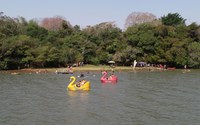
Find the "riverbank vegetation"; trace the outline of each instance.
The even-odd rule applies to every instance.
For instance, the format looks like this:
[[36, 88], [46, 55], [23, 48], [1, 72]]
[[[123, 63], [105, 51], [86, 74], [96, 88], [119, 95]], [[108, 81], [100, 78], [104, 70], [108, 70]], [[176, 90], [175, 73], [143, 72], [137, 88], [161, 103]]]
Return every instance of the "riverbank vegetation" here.
[[[107, 61], [114, 60], [118, 66], [128, 66], [133, 65], [134, 60], [145, 62], [149, 64], [160, 64], [172, 67], [182, 68], [186, 65], [191, 68], [200, 68], [200, 25], [193, 23], [186, 25], [184, 20], [178, 13], [168, 14], [158, 19], [151, 15], [150, 16], [152, 20], [144, 21], [142, 15], [146, 13], [139, 13], [142, 20], [137, 21], [134, 17], [137, 13], [133, 13], [129, 15], [126, 21], [126, 29], [123, 30], [119, 28], [112, 22], [103, 22], [99, 24], [81, 29], [78, 25], [72, 26], [70, 22], [61, 17], [44, 18], [40, 21], [34, 20], [27, 21], [24, 17], [13, 18], [5, 15], [1, 11], [0, 16], [0, 69], [42, 68], [63, 67], [75, 64], [81, 64], [78, 62], [84, 62], [84, 64], [90, 64], [94, 65], [107, 64]], [[138, 23], [129, 23], [127, 22], [140, 22]]]

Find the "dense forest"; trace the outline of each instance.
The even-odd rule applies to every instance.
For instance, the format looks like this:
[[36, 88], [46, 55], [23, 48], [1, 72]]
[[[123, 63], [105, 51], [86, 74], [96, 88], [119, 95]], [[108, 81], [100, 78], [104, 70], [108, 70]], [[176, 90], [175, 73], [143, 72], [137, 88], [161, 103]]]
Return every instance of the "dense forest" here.
[[191, 68], [200, 68], [200, 27], [197, 23], [192, 23], [188, 25], [185, 24], [186, 19], [184, 19], [177, 13], [170, 13], [158, 19], [152, 14], [146, 13], [133, 13], [128, 16], [125, 23], [125, 29], [121, 29], [116, 26], [114, 22], [105, 22], [92, 26], [87, 26], [86, 28], [82, 28], [78, 25], [72, 26], [69, 21], [60, 16], [55, 17], [45, 18], [39, 21], [37, 20], [30, 20], [28, 21], [22, 17], [13, 18], [8, 16], [1, 12], [0, 17], [0, 70], [8, 69], [31, 68], [54, 67], [61, 67], [80, 62], [93, 65], [106, 64], [110, 60], [114, 60], [119, 65], [131, 66], [134, 60], [146, 62], [152, 64], [161, 64], [181, 68], [185, 65]]

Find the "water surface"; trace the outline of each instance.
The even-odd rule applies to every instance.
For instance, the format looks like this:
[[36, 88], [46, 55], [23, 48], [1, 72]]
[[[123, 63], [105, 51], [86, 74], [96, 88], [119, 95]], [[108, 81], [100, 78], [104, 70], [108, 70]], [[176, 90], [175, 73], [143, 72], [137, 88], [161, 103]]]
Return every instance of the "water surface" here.
[[[101, 72], [95, 72], [85, 73], [86, 79], [91, 82], [91, 90], [87, 92], [80, 92], [67, 91], [66, 88], [69, 82], [70, 75], [56, 74], [52, 73], [40, 74], [28, 74], [14, 75], [3, 73], [0, 74], [0, 124], [5, 125], [200, 125], [200, 70], [193, 70], [187, 73], [186, 74], [179, 70], [175, 71], [155, 72], [117, 72], [116, 74], [119, 78], [118, 84], [104, 84], [100, 83]], [[73, 75], [78, 76], [78, 72]]]

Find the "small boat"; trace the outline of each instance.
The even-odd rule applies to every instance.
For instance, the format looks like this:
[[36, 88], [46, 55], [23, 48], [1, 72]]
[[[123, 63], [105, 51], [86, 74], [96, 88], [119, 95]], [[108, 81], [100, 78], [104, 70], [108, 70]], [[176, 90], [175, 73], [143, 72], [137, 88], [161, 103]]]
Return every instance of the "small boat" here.
[[20, 73], [18, 72], [14, 72], [10, 74], [14, 75], [20, 75]]
[[73, 74], [73, 71], [57, 71], [54, 73], [59, 74]]
[[73, 91], [82, 90], [86, 91], [85, 90], [87, 91], [90, 90], [90, 83], [91, 82], [87, 81], [82, 85], [80, 86], [76, 86], [79, 84], [74, 82], [76, 82], [76, 77], [72, 76], [70, 78], [71, 81], [67, 87], [67, 89]]
[[117, 83], [118, 79], [119, 78], [115, 75], [110, 75], [108, 78], [107, 75], [108, 73], [105, 71], [102, 72], [103, 76], [101, 78], [101, 82], [104, 83]]

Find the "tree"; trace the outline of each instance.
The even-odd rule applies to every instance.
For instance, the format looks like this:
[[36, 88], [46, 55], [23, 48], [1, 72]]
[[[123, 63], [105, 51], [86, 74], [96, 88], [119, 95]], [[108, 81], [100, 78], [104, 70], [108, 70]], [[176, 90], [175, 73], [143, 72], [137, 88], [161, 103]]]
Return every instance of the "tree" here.
[[195, 41], [200, 41], [200, 26], [195, 23], [193, 23], [188, 26], [189, 37], [190, 37]]
[[28, 36], [24, 35], [18, 35], [20, 36], [16, 36], [10, 37], [6, 39], [5, 40], [0, 47], [0, 54], [1, 52], [0, 60], [2, 61], [3, 65], [0, 65], [3, 67], [0, 67], [0, 68], [5, 69], [16, 69], [20, 67], [24, 67], [26, 63], [27, 64], [30, 65], [35, 58], [35, 50], [37, 47], [37, 41], [36, 41]]
[[188, 66], [191, 67], [199, 68], [200, 66], [200, 43], [194, 42], [192, 43], [188, 46], [188, 50], [189, 56]]
[[18, 27], [18, 21], [17, 23], [18, 19], [16, 18], [12, 18], [8, 16], [2, 14], [4, 13], [2, 11], [0, 14], [0, 37], [10, 36], [14, 36], [19, 34], [20, 32], [19, 28]]
[[128, 47], [124, 48], [120, 53], [119, 51], [115, 53], [114, 57], [113, 55], [113, 61], [114, 59], [117, 63], [118, 61], [118, 64], [122, 64], [125, 65], [123, 64], [127, 65], [131, 65], [134, 60], [137, 59], [138, 54], [141, 54], [141, 49], [140, 49], [136, 47], [126, 46]]
[[156, 16], [150, 13], [146, 12], [134, 12], [130, 14], [129, 14], [127, 18], [126, 17], [125, 25], [125, 29], [126, 29], [131, 26], [138, 24], [144, 23], [147, 22], [151, 22], [155, 20], [156, 20]]
[[26, 35], [30, 36], [34, 38], [38, 38], [40, 40], [44, 40], [48, 34], [48, 31], [45, 29], [39, 26], [36, 21], [32, 20], [30, 21], [29, 22], [27, 28]]
[[183, 19], [180, 14], [176, 13], [169, 13], [166, 17], [165, 14], [162, 18], [161, 16], [161, 20], [164, 25], [169, 25], [173, 26], [180, 25], [180, 24], [185, 25], [185, 23], [186, 19]]
[[62, 17], [61, 16], [57, 16], [55, 17], [51, 17], [47, 18], [49, 17], [42, 19], [44, 20], [42, 20], [40, 25], [44, 28], [48, 30], [58, 31], [59, 30], [70, 28], [72, 28], [71, 24]]

